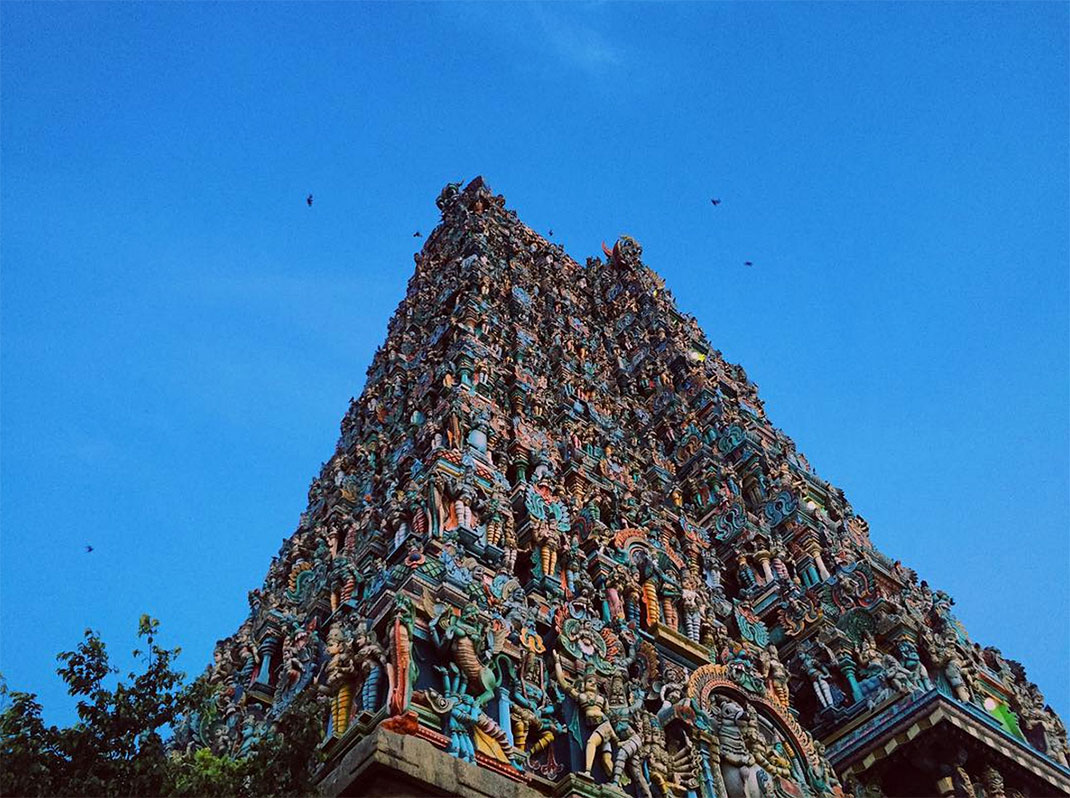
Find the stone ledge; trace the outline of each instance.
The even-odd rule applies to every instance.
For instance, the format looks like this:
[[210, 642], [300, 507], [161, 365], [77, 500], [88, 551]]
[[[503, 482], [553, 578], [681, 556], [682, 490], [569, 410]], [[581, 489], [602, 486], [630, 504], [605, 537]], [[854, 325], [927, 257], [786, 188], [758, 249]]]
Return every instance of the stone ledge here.
[[474, 798], [545, 798], [543, 793], [525, 784], [506, 778], [487, 769], [465, 762], [438, 749], [432, 743], [411, 735], [401, 735], [377, 728], [348, 751], [320, 781], [319, 786], [323, 796], [360, 796], [368, 798], [407, 798], [411, 796], [462, 796]]
[[402, 735], [377, 727], [334, 760], [318, 784], [322, 796], [359, 796], [363, 798], [423, 798], [431, 796], [462, 796], [466, 798], [610, 798], [628, 798], [624, 792], [612, 785], [599, 785], [588, 779], [567, 772], [555, 783], [536, 777], [529, 783], [513, 780], [485, 768], [465, 762], [446, 753], [427, 740], [411, 735]]

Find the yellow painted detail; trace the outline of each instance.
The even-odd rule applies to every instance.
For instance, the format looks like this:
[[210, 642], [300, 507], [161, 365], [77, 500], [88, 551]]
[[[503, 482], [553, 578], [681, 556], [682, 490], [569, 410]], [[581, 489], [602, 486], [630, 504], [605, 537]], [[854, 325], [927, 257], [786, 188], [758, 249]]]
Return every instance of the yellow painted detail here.
[[475, 730], [475, 743], [477, 752], [482, 753], [501, 762], [509, 762], [508, 758], [499, 743], [493, 738], [477, 727]]

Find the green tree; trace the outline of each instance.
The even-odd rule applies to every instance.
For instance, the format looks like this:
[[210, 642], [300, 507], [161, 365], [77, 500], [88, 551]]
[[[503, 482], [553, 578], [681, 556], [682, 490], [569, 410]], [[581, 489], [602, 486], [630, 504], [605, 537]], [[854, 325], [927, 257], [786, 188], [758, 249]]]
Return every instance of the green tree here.
[[322, 759], [322, 752], [319, 746], [324, 737], [325, 698], [313, 689], [306, 689], [281, 716], [270, 731], [245, 762], [247, 778], [243, 795], [253, 796], [307, 796], [315, 793], [314, 774]]
[[111, 667], [105, 644], [96, 632], [88, 629], [76, 649], [58, 654], [61, 666], [57, 671], [67, 684], [70, 695], [80, 698], [77, 704], [78, 723], [65, 729], [45, 728], [40, 720], [40, 706], [27, 694], [12, 694], [13, 705], [3, 713], [1, 723], [13, 726], [10, 739], [5, 728], [2, 769], [5, 775], [15, 772], [20, 780], [8, 794], [42, 795], [51, 793], [75, 796], [90, 795], [162, 795], [168, 779], [167, 763], [161, 732], [176, 718], [182, 674], [171, 667], [181, 649], [164, 649], [156, 643], [159, 622], [144, 614], [139, 621], [138, 637], [144, 640], [146, 648], [132, 653], [145, 664], [141, 673], [130, 672], [125, 680], [108, 689], [103, 682], [117, 670]]
[[53, 778], [65, 762], [58, 748], [58, 737], [54, 728], [45, 727], [41, 717], [41, 706], [32, 694], [21, 692], [9, 692], [4, 685], [0, 690], [4, 697], [6, 706], [0, 716], [0, 796], [43, 796], [56, 794]]
[[115, 672], [99, 634], [88, 629], [76, 650], [59, 653], [59, 672], [72, 696], [78, 697], [78, 722], [69, 728], [46, 727], [41, 718], [41, 707], [32, 693], [10, 692], [0, 683], [0, 796], [240, 796], [297, 796], [315, 793], [313, 778], [322, 737], [323, 699], [313, 690], [306, 690], [270, 727], [244, 759], [218, 754], [206, 749], [183, 753], [168, 753], [163, 737], [183, 712], [192, 712], [209, 698], [209, 689], [203, 678], [182, 689], [184, 675], [172, 666], [181, 649], [165, 649], [156, 644], [159, 623], [145, 614], [140, 618], [138, 633], [146, 648], [132, 652], [145, 666], [110, 689], [104, 683]]
[[283, 798], [287, 796], [307, 796], [316, 794], [314, 778], [317, 765], [322, 761], [319, 746], [323, 739], [324, 699], [313, 690], [305, 690], [266, 731], [247, 757], [239, 758], [218, 755], [204, 748], [174, 757], [171, 763], [173, 777], [172, 794], [183, 798], [208, 795], [227, 795], [239, 798]]

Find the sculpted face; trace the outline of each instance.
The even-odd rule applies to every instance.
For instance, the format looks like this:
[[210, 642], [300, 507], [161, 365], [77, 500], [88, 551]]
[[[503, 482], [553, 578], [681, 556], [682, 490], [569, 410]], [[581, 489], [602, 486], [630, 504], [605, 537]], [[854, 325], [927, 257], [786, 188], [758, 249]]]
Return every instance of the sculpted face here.
[[585, 628], [578, 633], [576, 641], [579, 648], [585, 655], [589, 656], [594, 654], [596, 650], [594, 641], [590, 633]]
[[721, 705], [721, 712], [724, 717], [733, 720], [737, 720], [745, 714], [745, 711], [741, 705], [730, 699], [725, 699]]

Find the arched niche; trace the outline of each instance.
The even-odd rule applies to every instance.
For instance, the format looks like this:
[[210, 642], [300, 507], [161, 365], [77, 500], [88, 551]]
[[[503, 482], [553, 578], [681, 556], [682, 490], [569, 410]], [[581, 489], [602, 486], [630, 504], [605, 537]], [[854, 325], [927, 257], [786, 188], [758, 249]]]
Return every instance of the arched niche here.
[[[776, 780], [775, 794], [810, 796], [826, 792], [828, 787], [820, 776], [814, 773], [812, 762], [821, 762], [828, 773], [832, 771], [815, 749], [812, 738], [789, 712], [765, 697], [745, 690], [730, 678], [724, 665], [708, 664], [695, 671], [688, 680], [686, 696], [688, 700], [678, 702], [664, 722], [668, 729], [677, 721], [701, 728], [710, 738], [718, 738], [717, 754], [705, 752], [701, 768], [705, 783], [702, 793], [719, 798], [750, 798], [764, 794], [773, 786], [764, 783]], [[733, 703], [743, 710], [752, 707], [758, 732], [780, 760], [781, 773], [771, 773], [758, 762], [756, 766], [759, 772], [752, 777], [748, 771], [731, 778], [728, 773], [734, 767], [728, 762], [733, 744], [722, 736], [725, 724], [720, 715], [726, 701]], [[738, 718], [741, 731], [740, 744], [747, 748], [742, 718]], [[746, 767], [734, 770], [746, 771]]]

